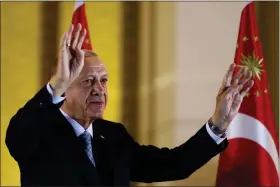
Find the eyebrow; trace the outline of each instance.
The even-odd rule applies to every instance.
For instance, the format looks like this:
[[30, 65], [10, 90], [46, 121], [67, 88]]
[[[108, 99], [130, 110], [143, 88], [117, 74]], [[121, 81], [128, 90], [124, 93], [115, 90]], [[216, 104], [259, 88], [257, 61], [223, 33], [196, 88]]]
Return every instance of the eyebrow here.
[[108, 73], [107, 72], [103, 72], [101, 73], [89, 73], [85, 75], [79, 76], [81, 77], [94, 76], [97, 74], [101, 75], [99, 76], [104, 76], [108, 77]]
[[104, 67], [104, 64], [99, 64], [97, 65], [90, 65], [87, 67]]

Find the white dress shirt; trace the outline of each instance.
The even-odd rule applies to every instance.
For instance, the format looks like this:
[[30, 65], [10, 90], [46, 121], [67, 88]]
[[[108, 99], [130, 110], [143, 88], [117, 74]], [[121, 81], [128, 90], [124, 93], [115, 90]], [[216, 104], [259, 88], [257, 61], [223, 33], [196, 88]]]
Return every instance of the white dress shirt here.
[[[77, 136], [81, 135], [85, 130], [78, 122], [71, 118], [61, 109], [60, 110], [61, 112], [72, 126]], [[64, 100], [66, 98], [64, 97], [58, 96], [54, 96], [53, 93], [53, 91], [48, 82], [47, 87], [47, 89], [50, 94], [51, 94], [52, 98], [52, 102], [55, 104], [56, 104]], [[217, 144], [219, 144], [226, 138], [222, 138], [214, 134], [207, 123], [206, 125], [206, 129], [209, 134], [212, 138]], [[90, 126], [86, 129], [91, 135], [93, 138], [92, 124], [90, 124]]]

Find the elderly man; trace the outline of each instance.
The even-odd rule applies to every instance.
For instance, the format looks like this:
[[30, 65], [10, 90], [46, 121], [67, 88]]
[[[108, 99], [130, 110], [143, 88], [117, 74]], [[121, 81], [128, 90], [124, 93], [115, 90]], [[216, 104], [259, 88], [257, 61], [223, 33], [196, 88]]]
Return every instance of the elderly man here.
[[186, 178], [226, 148], [228, 143], [225, 134], [225, 130], [237, 113], [244, 96], [252, 86], [251, 74], [244, 75], [246, 69], [242, 69], [232, 78], [234, 64], [231, 65], [225, 77], [216, 99], [216, 108], [213, 115], [199, 131], [183, 144], [173, 149], [156, 147], [151, 145], [141, 145], [133, 140], [122, 124], [105, 120], [102, 117], [108, 100], [107, 87], [108, 75], [103, 62], [94, 52], [86, 51], [81, 49], [86, 33], [79, 23], [72, 39], [73, 25], [64, 34], [60, 48], [56, 71], [49, 83], [45, 86], [12, 117], [7, 132], [6, 143], [11, 155], [18, 163], [21, 173], [21, 185], [47, 185], [51, 186], [68, 185], [77, 185], [103, 186], [107, 185], [118, 186], [128, 186], [130, 181], [143, 182], [153, 182], [177, 180]]

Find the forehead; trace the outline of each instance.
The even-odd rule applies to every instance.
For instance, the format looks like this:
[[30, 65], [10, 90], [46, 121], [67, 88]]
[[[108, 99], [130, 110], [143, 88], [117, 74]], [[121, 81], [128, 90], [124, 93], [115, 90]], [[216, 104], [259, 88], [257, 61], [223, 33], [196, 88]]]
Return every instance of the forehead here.
[[84, 63], [83, 70], [82, 68], [81, 74], [82, 76], [86, 76], [88, 74], [107, 74], [107, 72], [106, 68], [104, 64], [101, 60], [101, 59], [95, 56], [90, 56], [92, 57], [86, 57]]

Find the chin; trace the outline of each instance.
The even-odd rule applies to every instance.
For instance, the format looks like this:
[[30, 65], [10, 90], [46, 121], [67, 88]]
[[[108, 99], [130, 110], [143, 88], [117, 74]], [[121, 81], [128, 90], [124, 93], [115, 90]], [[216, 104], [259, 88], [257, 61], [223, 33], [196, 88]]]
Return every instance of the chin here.
[[92, 112], [88, 115], [95, 119], [102, 119], [103, 117], [103, 112]]
[[91, 105], [87, 108], [86, 112], [87, 110], [87, 116], [91, 117], [89, 118], [98, 119], [103, 118], [104, 109], [106, 109], [102, 106], [103, 107], [99, 106]]

